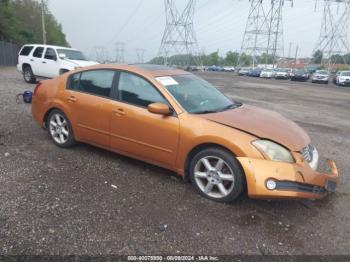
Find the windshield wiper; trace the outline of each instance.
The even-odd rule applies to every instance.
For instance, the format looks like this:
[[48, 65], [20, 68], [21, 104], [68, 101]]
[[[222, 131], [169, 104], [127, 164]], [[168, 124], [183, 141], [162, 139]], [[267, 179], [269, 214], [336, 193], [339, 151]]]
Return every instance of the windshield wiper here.
[[193, 112], [193, 114], [207, 114], [220, 112], [217, 110], [205, 110], [201, 111]]
[[238, 102], [235, 102], [225, 107], [221, 110], [218, 111], [226, 111], [230, 109], [234, 109], [239, 107], [242, 106], [242, 103]]

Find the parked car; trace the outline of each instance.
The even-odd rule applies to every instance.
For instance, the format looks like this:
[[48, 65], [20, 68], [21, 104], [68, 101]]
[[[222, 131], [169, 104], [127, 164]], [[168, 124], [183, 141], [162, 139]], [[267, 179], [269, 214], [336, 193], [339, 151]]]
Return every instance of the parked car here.
[[263, 69], [260, 74], [260, 77], [263, 78], [273, 78], [275, 75], [275, 71], [272, 69]]
[[201, 195], [209, 199], [224, 202], [233, 201], [246, 189], [250, 197], [259, 198], [308, 198], [317, 199], [325, 197], [329, 191], [334, 192], [339, 178], [334, 161], [329, 161], [331, 174], [317, 172], [319, 157], [316, 148], [311, 145], [309, 136], [301, 127], [275, 112], [244, 104], [231, 100], [206, 81], [188, 72], [158, 66], [148, 65], [133, 66], [127, 65], [97, 65], [72, 71], [57, 78], [43, 81], [37, 85], [34, 91], [32, 110], [33, 117], [40, 127], [45, 127], [52, 141], [59, 147], [66, 148], [73, 146], [77, 141], [88, 143], [172, 170], [191, 182]]
[[339, 74], [339, 75], [336, 80], [336, 84], [338, 85], [345, 86], [350, 86], [350, 71], [341, 71]]
[[254, 68], [250, 70], [247, 75], [251, 77], [260, 77], [260, 75], [262, 71], [262, 69], [258, 68]]
[[277, 69], [275, 75], [275, 79], [289, 79], [289, 69], [282, 68], [278, 68], [280, 69]]
[[75, 49], [57, 46], [29, 44], [22, 47], [19, 53], [17, 68], [23, 75], [25, 82], [30, 83], [35, 83], [37, 77], [52, 78], [60, 75], [66, 72], [73, 70], [77, 67], [81, 67], [93, 65], [98, 64], [97, 62], [89, 61], [86, 59], [82, 52]]
[[185, 69], [185, 71], [192, 72], [199, 71], [199, 68], [195, 66], [187, 66]]
[[232, 66], [227, 66], [222, 68], [224, 72], [235, 72], [235, 68]]
[[218, 72], [222, 72], [223, 71], [222, 67], [221, 67], [214, 65], [209, 67], [208, 66], [207, 71]]
[[241, 76], [247, 76], [249, 73], [251, 69], [247, 67], [243, 67], [242, 69], [241, 67], [238, 71], [238, 75]]
[[328, 84], [329, 82], [329, 75], [327, 71], [325, 70], [318, 70], [312, 75], [311, 80], [311, 82], [314, 83], [321, 83]]
[[337, 79], [342, 71], [339, 71], [335, 73], [334, 72], [332, 82], [335, 84], [337, 84]]
[[307, 81], [309, 78], [309, 76], [306, 70], [304, 69], [295, 69], [295, 71], [294, 69], [290, 75], [291, 80], [294, 81]]

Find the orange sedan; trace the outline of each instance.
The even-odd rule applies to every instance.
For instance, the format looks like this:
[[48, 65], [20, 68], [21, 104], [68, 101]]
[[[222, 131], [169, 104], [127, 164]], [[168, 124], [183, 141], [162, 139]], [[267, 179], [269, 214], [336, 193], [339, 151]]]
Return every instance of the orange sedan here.
[[339, 178], [335, 163], [329, 159], [330, 173], [318, 173], [318, 152], [310, 143], [310, 138], [302, 128], [277, 113], [232, 101], [209, 83], [190, 73], [165, 67], [150, 65], [131, 66], [123, 65], [98, 65], [69, 72], [57, 78], [39, 83], [34, 90], [32, 113], [39, 125], [47, 129], [50, 137], [57, 146], [67, 148], [79, 141], [97, 146], [172, 170], [191, 182], [197, 191], [206, 198], [222, 202], [229, 202], [235, 199], [246, 189], [249, 196], [256, 198], [306, 198], [319, 199], [335, 191]]

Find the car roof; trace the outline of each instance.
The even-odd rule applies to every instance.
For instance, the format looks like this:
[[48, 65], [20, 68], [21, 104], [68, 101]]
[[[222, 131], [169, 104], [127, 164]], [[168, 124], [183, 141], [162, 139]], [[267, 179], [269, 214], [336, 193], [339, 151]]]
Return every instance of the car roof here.
[[24, 45], [23, 46], [23, 47], [27, 46], [42, 47], [48, 47], [58, 49], [62, 49], [73, 50], [78, 51], [78, 50], [73, 48], [60, 46], [51, 45], [37, 44], [26, 44]]
[[130, 64], [132, 65], [124, 64], [97, 64], [99, 65], [95, 65], [87, 67], [82, 68], [78, 71], [92, 70], [97, 69], [110, 69], [121, 70], [130, 71], [136, 73], [144, 74], [148, 74], [154, 77], [170, 76], [181, 75], [190, 75], [192, 74], [183, 70], [182, 70], [169, 67], [160, 65], [148, 64]]

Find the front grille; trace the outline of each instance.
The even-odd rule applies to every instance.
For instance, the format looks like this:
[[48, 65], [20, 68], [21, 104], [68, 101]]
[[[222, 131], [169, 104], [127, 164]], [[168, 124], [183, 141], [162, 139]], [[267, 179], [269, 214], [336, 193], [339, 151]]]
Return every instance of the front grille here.
[[304, 184], [295, 182], [287, 181], [278, 181], [277, 183], [276, 190], [289, 191], [304, 192], [318, 194], [322, 194], [326, 192], [326, 190], [325, 188], [314, 185]]
[[300, 151], [300, 152], [303, 157], [307, 162], [311, 163], [313, 159], [313, 155], [314, 147], [311, 145], [309, 145], [307, 146]]

